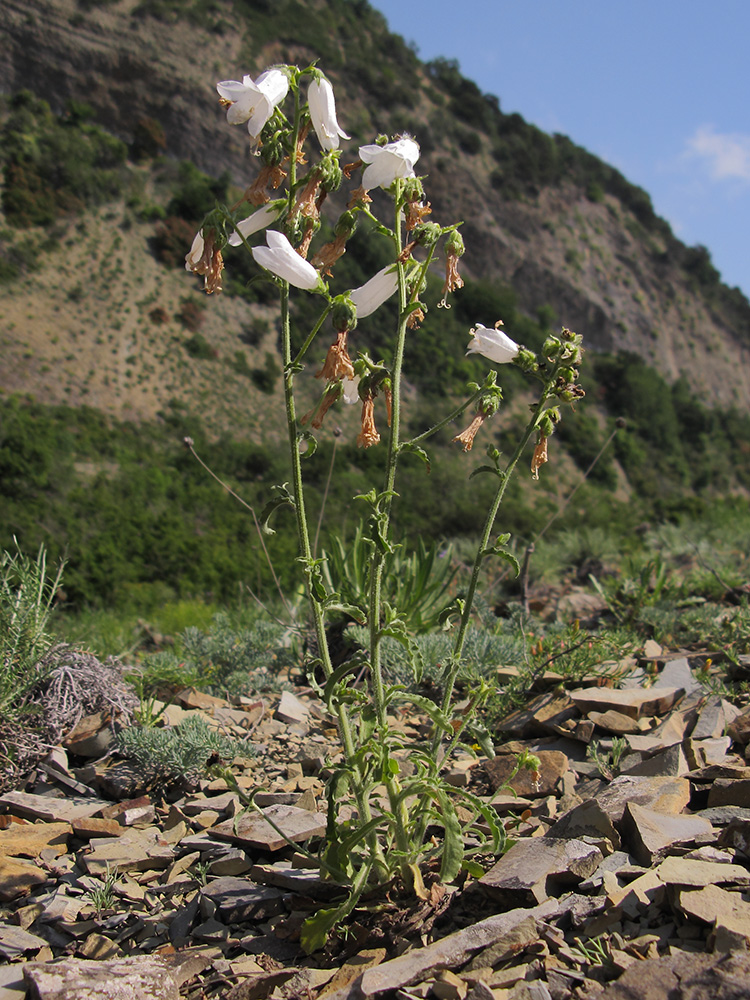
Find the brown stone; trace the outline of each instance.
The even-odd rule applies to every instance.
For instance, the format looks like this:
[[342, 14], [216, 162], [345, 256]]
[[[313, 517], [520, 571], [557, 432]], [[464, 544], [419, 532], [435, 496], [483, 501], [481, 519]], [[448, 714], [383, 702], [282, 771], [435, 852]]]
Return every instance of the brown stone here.
[[742, 746], [744, 746], [750, 742], [750, 707], [748, 707], [729, 724], [727, 732], [734, 742]]
[[619, 979], [597, 994], [597, 1000], [750, 1000], [750, 954], [741, 952], [730, 955], [710, 955], [679, 951], [669, 956], [642, 961], [625, 971]]
[[109, 804], [104, 800], [71, 796], [63, 798], [13, 791], [0, 795], [0, 806], [21, 817], [49, 822], [58, 822], [71, 823], [76, 819], [97, 814]]
[[258, 885], [246, 879], [224, 876], [209, 883], [202, 891], [202, 895], [215, 903], [224, 922], [230, 924], [251, 920], [265, 920], [284, 911], [284, 891], [273, 887]]
[[666, 884], [703, 887], [709, 884], [736, 884], [746, 886], [750, 883], [750, 873], [743, 867], [738, 865], [695, 860], [676, 857], [667, 857], [655, 870], [660, 879]]
[[12, 825], [9, 829], [0, 832], [0, 854], [32, 858], [38, 857], [43, 849], [53, 847], [57, 855], [65, 854], [67, 847], [67, 841], [72, 832], [70, 823], [65, 822], [32, 824], [21, 826], [17, 824]]
[[73, 832], [78, 838], [87, 840], [100, 837], [114, 837], [119, 835], [123, 831], [120, 825], [115, 819], [110, 819], [90, 817], [84, 817], [73, 821], [71, 825]]
[[660, 776], [680, 776], [688, 773], [690, 769], [680, 744], [674, 744], [647, 757], [638, 763], [626, 769], [621, 773], [631, 775]]
[[680, 688], [655, 687], [647, 689], [635, 688], [617, 689], [598, 687], [572, 691], [569, 696], [582, 713], [587, 713], [592, 710], [599, 712], [614, 710], [635, 719], [645, 716], [664, 715], [684, 693], [684, 689]]
[[623, 834], [631, 853], [640, 864], [649, 865], [653, 862], [655, 855], [670, 844], [690, 839], [704, 833], [712, 833], [714, 828], [709, 821], [699, 816], [687, 815], [666, 815], [631, 802], [627, 804], [623, 820]]
[[602, 855], [597, 847], [576, 839], [527, 838], [517, 841], [477, 883], [493, 896], [532, 906], [579, 883], [594, 872], [602, 860]]
[[588, 718], [592, 722], [599, 728], [611, 733], [618, 735], [626, 735], [640, 732], [640, 728], [636, 719], [632, 716], [616, 710], [611, 709], [605, 712], [601, 712], [593, 710], [588, 711]]
[[504, 732], [524, 738], [537, 735], [545, 735], [576, 715], [577, 711], [568, 695], [553, 691], [540, 695], [531, 702], [527, 708], [518, 710], [512, 713], [501, 722], [499, 728]]
[[158, 870], [166, 868], [174, 858], [174, 848], [162, 840], [158, 830], [152, 828], [144, 830], [127, 829], [117, 838], [101, 838], [95, 841], [90, 853], [83, 855], [81, 859], [90, 875], [103, 875], [110, 871], [123, 872]]
[[516, 754], [501, 754], [485, 763], [484, 770], [494, 790], [506, 787], [525, 797], [540, 797], [556, 794], [559, 782], [568, 769], [568, 757], [559, 751], [547, 751], [539, 750], [536, 755], [541, 763], [537, 781], [532, 771], [522, 767], [509, 783], [510, 776], [517, 766]]
[[167, 958], [156, 955], [142, 955], [105, 961], [93, 961], [67, 958], [59, 961], [41, 964], [30, 963], [24, 966], [24, 977], [30, 989], [33, 1000], [126, 1000], [179, 1000], [180, 987], [204, 969], [209, 961], [206, 957], [193, 953], [184, 952]]
[[597, 838], [603, 837], [610, 841], [614, 849], [618, 849], [621, 843], [619, 835], [607, 813], [595, 799], [590, 799], [574, 807], [560, 817], [547, 832], [546, 837], [554, 839], [566, 838], [579, 838], [585, 836]]
[[750, 807], [750, 778], [740, 779], [724, 779], [718, 778], [711, 784], [708, 801], [708, 808], [730, 805], [745, 807]]
[[[287, 846], [287, 841], [258, 813], [248, 813], [237, 819], [229, 820], [213, 828], [211, 832], [212, 836], [242, 845], [247, 845], [271, 851], [280, 850]], [[314, 837], [324, 836], [326, 828], [326, 818], [325, 814], [311, 812], [291, 806], [275, 805], [267, 808], [264, 813], [283, 831], [287, 838], [293, 842], [302, 842]]]
[[447, 936], [425, 947], [412, 950], [365, 972], [350, 984], [327, 995], [325, 1000], [354, 1000], [354, 998], [375, 997], [411, 984], [424, 981], [431, 972], [460, 967], [477, 951], [500, 943], [509, 935], [513, 934], [517, 926], [531, 916], [538, 919], [548, 918], [562, 911], [564, 907], [554, 899], [531, 909], [514, 909], [485, 919]]
[[621, 775], [615, 779], [596, 796], [597, 802], [616, 826], [621, 822], [628, 802], [634, 802], [657, 812], [675, 815], [680, 813], [690, 802], [690, 783], [685, 777], [657, 776], [639, 776]]
[[47, 881], [48, 877], [47, 873], [31, 863], [12, 857], [0, 855], [0, 901], [6, 902], [26, 894], [33, 888]]

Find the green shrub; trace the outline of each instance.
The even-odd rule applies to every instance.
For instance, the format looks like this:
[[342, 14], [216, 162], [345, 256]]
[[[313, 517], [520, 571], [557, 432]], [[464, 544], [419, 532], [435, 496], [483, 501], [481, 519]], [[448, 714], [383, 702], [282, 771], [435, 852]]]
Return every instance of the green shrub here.
[[174, 728], [134, 727], [122, 730], [117, 736], [116, 744], [120, 753], [137, 763], [148, 783], [160, 788], [176, 784], [190, 784], [206, 774], [207, 764], [213, 758], [218, 758], [228, 763], [235, 757], [252, 757], [255, 751], [251, 744], [231, 739], [210, 728], [206, 720], [199, 716], [189, 716]]

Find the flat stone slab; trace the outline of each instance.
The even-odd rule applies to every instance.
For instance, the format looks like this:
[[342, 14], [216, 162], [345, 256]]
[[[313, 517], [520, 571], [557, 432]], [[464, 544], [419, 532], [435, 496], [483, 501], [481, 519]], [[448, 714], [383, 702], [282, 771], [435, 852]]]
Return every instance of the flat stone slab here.
[[697, 721], [691, 735], [694, 740], [722, 738], [732, 722], [739, 716], [740, 712], [729, 702], [719, 696], [715, 695], [708, 698], [698, 717]]
[[373, 998], [411, 984], [424, 981], [430, 972], [461, 967], [476, 951], [502, 944], [502, 940], [513, 934], [518, 926], [530, 917], [540, 920], [553, 917], [565, 909], [557, 900], [548, 901], [530, 909], [518, 908], [488, 918], [447, 936], [425, 947], [412, 950], [398, 957], [367, 970], [355, 980], [341, 989], [326, 994], [326, 1000], [353, 1000], [357, 998]]
[[653, 684], [654, 688], [662, 687], [683, 688], [688, 695], [694, 692], [704, 691], [705, 687], [696, 678], [686, 657], [682, 657], [665, 663]]
[[614, 848], [618, 849], [621, 843], [619, 834], [606, 811], [599, 804], [596, 799], [589, 799], [574, 807], [562, 815], [547, 832], [544, 839], [563, 839], [580, 838], [584, 836], [599, 838], [603, 837], [609, 840]]
[[677, 776], [686, 774], [691, 770], [681, 746], [677, 743], [655, 753], [622, 772], [629, 775], [662, 776]]
[[553, 895], [578, 884], [595, 872], [602, 860], [602, 854], [597, 847], [577, 839], [554, 839], [545, 837], [519, 840], [477, 883], [492, 895], [533, 905], [542, 902]]
[[711, 862], [674, 857], [668, 857], [654, 870], [664, 884], [687, 886], [697, 886], [704, 887], [710, 884], [729, 884], [746, 885], [750, 884], [750, 872], [740, 865]]
[[59, 798], [16, 791], [11, 791], [0, 796], [0, 809], [23, 818], [53, 822], [62, 822], [71, 823], [76, 819], [92, 816], [112, 804], [104, 800], [71, 796], [64, 798]]
[[597, 994], [597, 1000], [687, 1000], [745, 1000], [750, 996], [748, 985], [750, 981], [750, 955], [742, 952], [731, 955], [715, 955], [681, 951], [662, 958], [637, 962], [623, 973], [619, 979]]
[[84, 959], [68, 958], [55, 962], [25, 965], [23, 970], [27, 985], [32, 988], [30, 995], [43, 1000], [179, 1000], [180, 986], [190, 980], [209, 964], [209, 959], [194, 953], [183, 952], [166, 958], [156, 955], [144, 955], [98, 962]]
[[309, 723], [309, 710], [307, 706], [291, 692], [286, 690], [282, 692], [279, 704], [274, 714], [274, 718], [290, 724], [296, 723], [305, 724]]
[[175, 856], [174, 848], [162, 840], [160, 833], [155, 827], [142, 830], [128, 829], [121, 836], [114, 838], [101, 838], [96, 841], [91, 852], [79, 857], [89, 874], [94, 875], [105, 875], [110, 871], [125, 872], [167, 868]]
[[570, 698], [584, 715], [590, 711], [604, 712], [614, 710], [635, 719], [645, 716], [664, 715], [685, 692], [683, 688], [654, 687], [647, 689], [638, 688], [620, 689], [595, 687], [570, 691]]
[[738, 779], [726, 779], [718, 778], [711, 785], [708, 801], [708, 808], [731, 805], [750, 809], [750, 778]]
[[626, 735], [638, 733], [642, 731], [638, 720], [631, 715], [612, 709], [602, 712], [591, 709], [588, 713], [588, 717], [598, 728], [616, 735]]
[[217, 906], [224, 923], [229, 924], [251, 920], [265, 920], [286, 910], [283, 901], [286, 894], [282, 889], [265, 885], [259, 885], [244, 878], [225, 876], [217, 879], [202, 889], [202, 895], [212, 900]]
[[719, 920], [731, 918], [733, 922], [742, 926], [746, 934], [750, 934], [750, 903], [746, 902], [737, 892], [731, 892], [711, 883], [703, 888], [679, 890], [677, 898], [679, 908], [687, 915], [713, 925]]
[[500, 753], [494, 758], [487, 761], [484, 766], [485, 772], [494, 790], [506, 787], [527, 798], [553, 795], [558, 789], [558, 782], [568, 770], [568, 756], [558, 751], [538, 751], [536, 755], [541, 763], [537, 777], [529, 770], [522, 767], [508, 784], [508, 779], [517, 766], [517, 759], [515, 754]]
[[0, 832], [0, 854], [32, 858], [37, 858], [43, 849], [53, 847], [58, 855], [66, 853], [67, 841], [72, 832], [71, 825], [66, 822], [54, 822], [23, 825], [14, 823], [7, 829]]
[[660, 813], [675, 815], [681, 813], [690, 801], [690, 783], [685, 777], [659, 776], [641, 776], [621, 775], [616, 778], [604, 789], [596, 795], [596, 801], [616, 826], [622, 821], [628, 802], [634, 802]]
[[[211, 829], [211, 836], [235, 843], [272, 851], [279, 850], [287, 846], [287, 841], [259, 813], [249, 812], [237, 819], [228, 820]], [[264, 815], [269, 817], [284, 833], [291, 842], [302, 842], [314, 837], [319, 837], [325, 835], [327, 819], [325, 814], [312, 812], [292, 806], [282, 805], [273, 805], [264, 810]]]
[[700, 835], [714, 832], [714, 826], [703, 817], [694, 815], [684, 815], [669, 816], [631, 802], [626, 807], [623, 823], [624, 836], [631, 853], [640, 864], [649, 865], [653, 862], [655, 855], [670, 844], [691, 839]]
[[37, 951], [48, 944], [46, 940], [17, 926], [3, 923], [0, 927], [0, 954], [11, 961], [21, 957], [25, 952]]
[[0, 855], [0, 901], [9, 901], [26, 894], [33, 888], [46, 882], [49, 876], [45, 871], [31, 863], [17, 858]]

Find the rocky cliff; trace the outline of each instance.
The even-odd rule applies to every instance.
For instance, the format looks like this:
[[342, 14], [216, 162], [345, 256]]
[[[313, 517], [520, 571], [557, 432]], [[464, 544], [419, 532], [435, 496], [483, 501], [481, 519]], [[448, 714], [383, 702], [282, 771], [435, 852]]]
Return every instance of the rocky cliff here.
[[[513, 287], [520, 308], [534, 316], [541, 307], [551, 307], [558, 321], [582, 332], [590, 349], [611, 352], [626, 350], [638, 353], [670, 380], [685, 375], [704, 402], [746, 409], [750, 404], [750, 306], [739, 292], [723, 287], [702, 251], [686, 249], [641, 201], [618, 194], [618, 187], [581, 182], [580, 173], [558, 167], [550, 183], [533, 163], [527, 179], [518, 164], [512, 171], [499, 169], [511, 132], [535, 139], [518, 116], [501, 116], [496, 103], [453, 75], [453, 86], [416, 59], [362, 0], [319, 0], [305, 5], [288, 0], [275, 7], [263, 0], [210, 5], [170, 0], [77, 3], [73, 0], [5, 0], [0, 9], [0, 91], [7, 94], [27, 87], [59, 109], [70, 99], [90, 103], [100, 124], [129, 140], [138, 121], [150, 117], [163, 124], [169, 156], [191, 160], [214, 177], [227, 169], [238, 183], [246, 183], [257, 169], [244, 130], [227, 128], [216, 99], [214, 81], [256, 72], [275, 60], [306, 63], [317, 57], [337, 86], [342, 120], [352, 135], [352, 153], [377, 130], [412, 130], [423, 145], [422, 171], [428, 174], [431, 199], [440, 220], [464, 219], [465, 271]], [[567, 140], [544, 138], [544, 149], [576, 150]], [[351, 32], [362, 30], [355, 59]], [[489, 325], [498, 317], [476, 316]]]

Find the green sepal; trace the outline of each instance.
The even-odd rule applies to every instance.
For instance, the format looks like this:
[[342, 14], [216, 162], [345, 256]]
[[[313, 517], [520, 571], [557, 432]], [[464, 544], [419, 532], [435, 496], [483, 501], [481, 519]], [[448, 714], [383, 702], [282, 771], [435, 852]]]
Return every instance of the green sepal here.
[[469, 479], [484, 473], [489, 473], [501, 477], [499, 471], [494, 466], [483, 465], [473, 470], [470, 475]]

